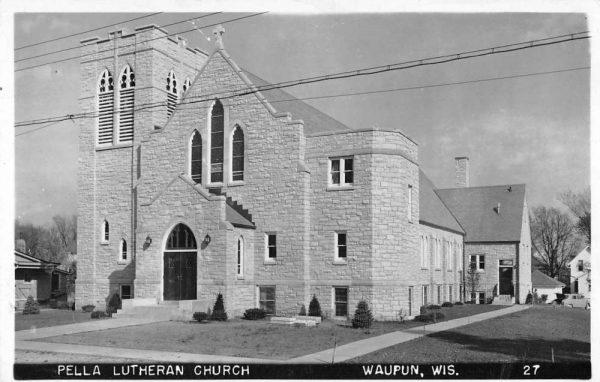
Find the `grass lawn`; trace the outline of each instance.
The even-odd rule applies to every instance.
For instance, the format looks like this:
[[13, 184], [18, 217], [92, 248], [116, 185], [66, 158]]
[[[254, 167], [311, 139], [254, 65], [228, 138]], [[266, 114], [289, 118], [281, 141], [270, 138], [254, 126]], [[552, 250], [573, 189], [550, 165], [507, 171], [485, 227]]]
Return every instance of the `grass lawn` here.
[[81, 311], [64, 310], [54, 309], [40, 310], [40, 314], [33, 314], [25, 315], [21, 313], [15, 313], [15, 330], [24, 330], [36, 328], [60, 325], [82, 322], [90, 320], [90, 313], [85, 313]]
[[555, 362], [590, 361], [590, 311], [548, 306], [533, 306], [527, 310], [442, 332], [437, 333], [371, 353], [354, 359], [348, 362], [367, 363], [427, 363], [436, 362], [443, 363], [466, 362], [526, 362], [543, 361], [552, 362], [552, 351]]
[[[340, 345], [394, 331], [403, 330], [424, 324], [413, 322], [376, 322], [370, 330], [343, 327], [327, 320], [317, 327], [297, 327], [270, 323], [266, 321], [247, 321], [239, 319], [234, 319], [225, 323], [219, 322], [200, 323], [192, 322], [167, 322], [61, 336], [42, 339], [46, 342], [67, 343], [128, 348], [157, 350], [260, 358], [287, 359], [331, 348], [336, 344]], [[488, 305], [466, 305], [440, 309], [448, 319], [461, 317], [498, 309], [503, 307]]]

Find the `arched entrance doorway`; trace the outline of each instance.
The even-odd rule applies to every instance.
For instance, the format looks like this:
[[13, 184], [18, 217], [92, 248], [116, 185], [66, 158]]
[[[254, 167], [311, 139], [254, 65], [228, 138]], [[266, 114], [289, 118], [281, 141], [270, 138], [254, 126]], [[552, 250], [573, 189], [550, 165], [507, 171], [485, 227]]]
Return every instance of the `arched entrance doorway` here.
[[164, 300], [191, 300], [196, 299], [197, 285], [197, 244], [194, 236], [191, 230], [185, 224], [178, 224], [173, 228], [168, 237], [164, 250], [163, 295]]

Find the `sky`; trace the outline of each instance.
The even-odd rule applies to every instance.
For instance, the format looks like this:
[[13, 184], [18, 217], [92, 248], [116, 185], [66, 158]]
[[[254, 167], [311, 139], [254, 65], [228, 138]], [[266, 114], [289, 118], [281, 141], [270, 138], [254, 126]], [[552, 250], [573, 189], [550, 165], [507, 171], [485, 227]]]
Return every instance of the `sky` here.
[[[305, 101], [352, 128], [377, 127], [401, 130], [418, 143], [420, 166], [438, 188], [454, 187], [454, 156], [469, 156], [471, 186], [526, 183], [528, 205], [558, 205], [556, 195], [567, 190], [579, 191], [590, 185], [590, 40], [581, 40], [425, 67], [293, 87], [285, 90], [298, 98], [409, 88], [415, 89], [363, 95], [343, 96]], [[585, 31], [589, 28], [586, 13], [327, 13], [270, 12], [262, 15], [233, 22], [225, 22], [244, 14], [226, 13], [197, 20], [194, 25], [200, 29], [182, 34], [192, 46], [211, 52], [213, 46], [209, 24], [224, 22], [224, 46], [238, 65], [272, 83], [449, 54]], [[15, 127], [14, 155], [15, 217], [24, 222], [46, 225], [55, 214], [76, 214], [78, 139], [77, 124], [65, 121], [36, 131], [41, 125]], [[24, 67], [79, 55], [78, 49], [17, 62], [14, 80], [14, 122], [78, 113], [79, 81], [78, 59], [17, 71]], [[65, 13], [17, 13], [14, 18], [14, 48], [115, 23], [144, 15], [148, 13], [69, 14]], [[163, 25], [205, 14], [182, 12], [163, 14], [41, 45], [15, 51], [15, 60], [79, 45], [79, 40], [93, 36], [106, 37], [109, 30], [153, 24]], [[193, 29], [193, 24], [187, 22], [166, 28], [171, 34]], [[492, 80], [488, 79], [562, 70], [558, 73]], [[433, 87], [429, 86], [484, 79], [480, 82]]]

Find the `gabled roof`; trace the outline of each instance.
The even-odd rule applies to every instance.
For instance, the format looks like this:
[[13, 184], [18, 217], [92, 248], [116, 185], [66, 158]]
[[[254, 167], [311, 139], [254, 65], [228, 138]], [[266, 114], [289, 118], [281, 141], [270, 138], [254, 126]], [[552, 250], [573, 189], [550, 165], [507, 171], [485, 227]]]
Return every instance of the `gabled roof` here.
[[573, 265], [574, 262], [581, 260], [586, 260], [590, 259], [591, 251], [590, 246], [587, 246], [581, 250], [569, 263], [569, 265]]
[[419, 169], [419, 223], [433, 226], [437, 228], [445, 229], [450, 231], [464, 235], [465, 233], [461, 226], [440, 199], [434, 190], [434, 186], [430, 179]]
[[[470, 187], [434, 190], [466, 232], [465, 242], [519, 242], [521, 237], [521, 231], [525, 199], [525, 184], [504, 185], [481, 187]], [[500, 204], [500, 210], [496, 211], [498, 204]]]
[[565, 287], [565, 284], [548, 276], [544, 274], [538, 270], [533, 270], [531, 275], [532, 287], [535, 288], [548, 288]]
[[303, 120], [305, 134], [308, 135], [323, 132], [347, 131], [351, 129], [342, 123], [284, 91], [278, 88], [267, 90], [261, 90], [261, 87], [270, 86], [270, 83], [255, 75], [249, 72], [244, 70], [244, 72], [248, 78], [255, 86], [259, 88], [260, 92], [271, 104], [278, 112], [287, 112], [291, 113], [293, 118]]

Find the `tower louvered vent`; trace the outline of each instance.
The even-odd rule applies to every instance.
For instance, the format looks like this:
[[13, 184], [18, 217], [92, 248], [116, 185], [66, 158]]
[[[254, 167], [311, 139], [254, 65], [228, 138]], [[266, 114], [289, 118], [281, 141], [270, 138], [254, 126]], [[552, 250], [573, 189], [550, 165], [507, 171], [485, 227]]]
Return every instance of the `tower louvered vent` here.
[[133, 70], [128, 66], [126, 66], [121, 75], [119, 86], [119, 142], [129, 142], [133, 141], [134, 111], [135, 76]]
[[114, 96], [114, 89], [112, 76], [108, 70], [105, 70], [101, 75], [98, 90], [98, 145], [112, 144], [113, 140], [113, 118]]

